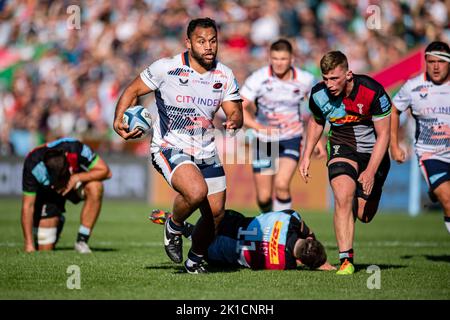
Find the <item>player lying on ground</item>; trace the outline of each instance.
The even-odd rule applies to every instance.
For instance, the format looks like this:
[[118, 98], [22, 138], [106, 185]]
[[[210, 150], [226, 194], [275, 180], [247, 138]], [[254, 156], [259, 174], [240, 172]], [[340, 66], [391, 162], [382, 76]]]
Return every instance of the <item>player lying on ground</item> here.
[[[287, 270], [296, 268], [298, 264], [303, 264], [312, 269], [327, 270], [336, 270], [333, 266], [328, 263], [325, 248], [316, 238], [314, 234], [302, 219], [299, 213], [293, 210], [286, 210], [266, 213], [253, 217], [246, 217], [242, 214], [233, 210], [225, 210], [225, 215], [219, 226], [217, 235], [208, 249], [206, 259], [210, 264], [234, 266], [242, 266], [253, 269]], [[162, 225], [171, 214], [160, 210], [154, 210], [149, 218], [155, 223]], [[186, 221], [183, 235], [189, 238], [195, 227]]]

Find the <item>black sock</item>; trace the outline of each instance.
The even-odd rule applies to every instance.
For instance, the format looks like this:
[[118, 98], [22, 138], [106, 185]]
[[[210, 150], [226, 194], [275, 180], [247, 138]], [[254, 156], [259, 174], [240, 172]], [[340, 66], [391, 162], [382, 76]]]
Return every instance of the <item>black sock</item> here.
[[352, 248], [346, 251], [340, 251], [339, 254], [340, 263], [342, 264], [346, 260], [353, 264], [353, 259], [354, 253]]
[[87, 243], [89, 239], [91, 233], [91, 229], [81, 224], [78, 231], [77, 238], [77, 242], [81, 242], [79, 241], [85, 242]]
[[201, 255], [199, 255], [193, 252], [191, 248], [188, 253], [188, 258], [185, 263], [187, 267], [192, 267], [197, 264], [200, 264], [203, 260], [203, 256]]
[[263, 203], [258, 202], [258, 205], [261, 211], [262, 212], [264, 213], [272, 211], [272, 200], [267, 201], [269, 202]]
[[189, 259], [194, 262], [196, 263], [200, 263], [203, 259], [203, 256], [201, 255], [199, 255], [193, 252], [192, 250], [193, 249], [189, 250], [188, 255], [188, 259]]
[[86, 235], [81, 233], [78, 233], [77, 236], [77, 242], [81, 242], [79, 241], [85, 242], [87, 243], [89, 239], [90, 235]]
[[183, 226], [179, 226], [173, 222], [172, 218], [170, 219], [169, 220], [169, 230], [174, 233], [176, 234], [180, 234], [182, 233], [184, 229], [184, 224]]

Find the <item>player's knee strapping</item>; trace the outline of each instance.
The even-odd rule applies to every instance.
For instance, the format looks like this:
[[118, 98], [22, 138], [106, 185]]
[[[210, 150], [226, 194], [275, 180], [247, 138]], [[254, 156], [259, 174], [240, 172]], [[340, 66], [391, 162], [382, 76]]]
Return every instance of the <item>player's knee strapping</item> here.
[[43, 227], [39, 227], [37, 231], [37, 241], [38, 245], [43, 245], [54, 244], [56, 241], [58, 232], [56, 227], [48, 228]]
[[350, 177], [356, 182], [357, 182], [358, 176], [357, 170], [349, 163], [342, 161], [337, 161], [339, 162], [335, 162], [328, 165], [328, 171], [329, 179], [330, 181], [335, 178], [341, 175], [346, 175]]

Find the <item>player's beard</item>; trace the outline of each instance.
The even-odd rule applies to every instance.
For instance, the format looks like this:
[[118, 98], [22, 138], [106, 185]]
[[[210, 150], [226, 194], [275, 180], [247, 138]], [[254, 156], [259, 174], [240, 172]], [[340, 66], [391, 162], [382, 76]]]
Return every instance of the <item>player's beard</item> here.
[[217, 51], [216, 52], [212, 52], [213, 56], [213, 58], [210, 62], [205, 59], [204, 58], [201, 54], [197, 52], [192, 48], [191, 49], [191, 55], [201, 66], [207, 70], [210, 70], [213, 66], [215, 62]]

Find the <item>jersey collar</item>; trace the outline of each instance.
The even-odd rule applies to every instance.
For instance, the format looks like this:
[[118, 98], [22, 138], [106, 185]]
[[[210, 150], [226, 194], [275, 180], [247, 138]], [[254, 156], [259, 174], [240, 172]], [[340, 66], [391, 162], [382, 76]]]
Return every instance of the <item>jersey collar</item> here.
[[354, 100], [356, 97], [360, 83], [359, 78], [356, 74], [353, 74], [353, 86], [352, 90], [349, 95], [348, 98], [352, 100]]
[[182, 61], [183, 65], [187, 65], [185, 66], [190, 67], [189, 58], [189, 56], [188, 51], [186, 51], [182, 54], [181, 58], [182, 56]]

